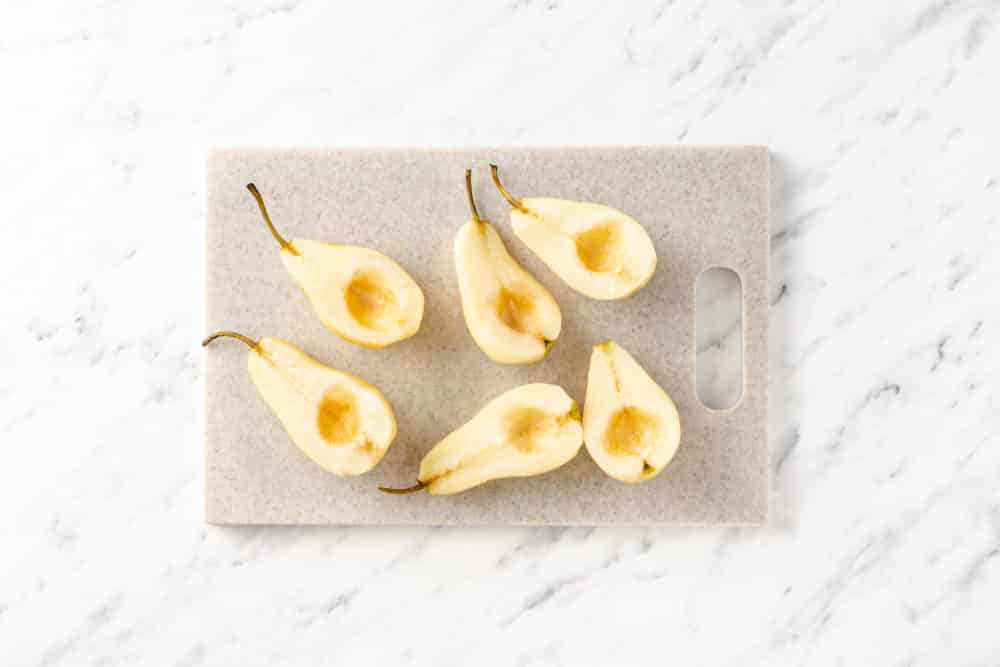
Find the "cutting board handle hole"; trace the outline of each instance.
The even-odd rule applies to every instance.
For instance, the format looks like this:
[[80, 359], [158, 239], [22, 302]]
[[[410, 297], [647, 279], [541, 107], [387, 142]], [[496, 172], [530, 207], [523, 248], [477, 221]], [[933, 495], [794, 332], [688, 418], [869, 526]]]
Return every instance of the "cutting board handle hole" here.
[[743, 394], [743, 329], [742, 286], [740, 277], [735, 271], [724, 267], [712, 267], [701, 272], [696, 279], [695, 292], [696, 387], [697, 398], [705, 407], [714, 410], [727, 410], [737, 405]]

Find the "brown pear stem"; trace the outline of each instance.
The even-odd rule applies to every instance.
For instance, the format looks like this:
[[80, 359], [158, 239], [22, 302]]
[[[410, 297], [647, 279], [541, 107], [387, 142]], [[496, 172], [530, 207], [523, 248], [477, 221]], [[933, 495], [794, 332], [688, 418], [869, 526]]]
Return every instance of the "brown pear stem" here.
[[494, 164], [490, 164], [491, 174], [494, 184], [500, 193], [508, 202], [513, 207], [522, 211], [527, 212], [526, 207], [522, 204], [520, 200], [515, 199], [506, 189], [501, 182], [498, 175], [498, 167]]
[[285, 239], [279, 233], [273, 223], [269, 215], [262, 196], [254, 183], [250, 183], [246, 186], [256, 201], [262, 215], [269, 229], [282, 248], [291, 252], [297, 254], [293, 246]]
[[426, 488], [426, 484], [422, 482], [420, 482], [410, 487], [402, 488], [378, 487], [379, 490], [385, 493], [401, 495], [416, 492]]
[[473, 195], [471, 178], [472, 170], [470, 169], [466, 169], [465, 176], [466, 187], [468, 199], [473, 219], [477, 223], [481, 222], [477, 209]]
[[234, 338], [243, 342], [252, 349], [257, 347], [258, 343], [248, 337], [233, 331], [222, 330], [211, 334], [202, 341], [202, 346], [206, 346], [218, 338], [225, 337]]

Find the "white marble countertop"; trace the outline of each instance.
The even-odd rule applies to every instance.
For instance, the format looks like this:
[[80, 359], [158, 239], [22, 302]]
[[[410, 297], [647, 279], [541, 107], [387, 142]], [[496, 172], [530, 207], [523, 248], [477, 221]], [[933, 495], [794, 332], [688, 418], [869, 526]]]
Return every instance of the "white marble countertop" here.
[[[335, 8], [314, 0], [239, 3], [6, 3], [0, 33], [2, 184], [5, 298], [0, 303], [0, 657], [1, 665], [632, 665], [995, 665], [1000, 658], [1000, 346], [1000, 184], [999, 5], [994, 1], [876, 3], [793, 2], [759, 12], [699, 2], [463, 2], [353, 3]], [[219, 529], [201, 522], [202, 277], [205, 151], [222, 146], [585, 144], [597, 143], [762, 143], [772, 149], [771, 417], [772, 521], [766, 529]]]

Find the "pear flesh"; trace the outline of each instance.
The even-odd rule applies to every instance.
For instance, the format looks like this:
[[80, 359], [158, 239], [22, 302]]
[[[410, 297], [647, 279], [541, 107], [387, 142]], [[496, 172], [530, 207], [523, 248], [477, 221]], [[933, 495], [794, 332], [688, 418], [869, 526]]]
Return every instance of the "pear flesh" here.
[[677, 450], [680, 439], [680, 424], [678, 412], [673, 402], [627, 351], [616, 343], [608, 341], [595, 346], [591, 355], [583, 418], [584, 438], [588, 452], [601, 469], [611, 477], [624, 482], [641, 482], [654, 477], [670, 462]]
[[472, 201], [470, 174], [467, 170], [467, 186], [474, 217], [463, 225], [456, 236], [454, 244], [455, 263], [463, 311], [467, 326], [475, 342], [489, 358], [499, 363], [512, 364], [529, 363], [542, 359], [558, 336], [561, 328], [561, 310], [552, 295], [512, 257], [493, 225], [479, 218]]
[[293, 441], [304, 454], [325, 470], [340, 476], [354, 476], [367, 472], [376, 466], [394, 440], [397, 430], [395, 417], [391, 407], [380, 391], [359, 377], [325, 366], [288, 342], [275, 338], [263, 338], [257, 343], [239, 337], [251, 346], [247, 360], [249, 374], [259, 393], [278, 418]]
[[619, 210], [600, 204], [542, 197], [515, 199], [505, 188], [499, 179], [496, 165], [491, 165], [492, 176], [497, 189], [512, 206], [511, 221], [514, 232], [540, 259], [570, 287], [586, 296], [600, 300], [620, 299], [635, 293], [650, 281], [655, 271], [657, 259], [655, 248], [647, 232], [636, 220]]
[[277, 231], [271, 220], [261, 195], [253, 183], [246, 186], [256, 200], [262, 216], [279, 245], [282, 261], [286, 269], [308, 298], [315, 312], [325, 326], [347, 341], [366, 347], [379, 348], [412, 336], [418, 331], [423, 315], [424, 295], [414, 279], [395, 261], [381, 253], [369, 248], [308, 240], [286, 240]]
[[495, 479], [537, 475], [556, 469], [574, 458], [582, 446], [583, 436], [580, 414], [575, 402], [560, 386], [548, 384], [527, 384], [508, 391], [489, 403], [471, 420], [448, 435], [426, 454], [421, 463], [418, 480], [433, 495], [455, 494]]
[[520, 201], [524, 209], [512, 208], [511, 219], [514, 232], [546, 265], [573, 289], [593, 299], [610, 300], [627, 297], [647, 284], [655, 272], [656, 254], [651, 240], [643, 227], [635, 220], [621, 211], [601, 205], [550, 198], [525, 198]]
[[419, 330], [424, 306], [424, 295], [417, 284], [402, 267], [385, 255], [369, 248], [334, 244], [310, 240], [291, 240], [288, 248], [281, 248], [281, 258], [286, 269], [307, 296], [316, 314], [327, 327], [347, 341], [366, 347], [380, 348], [414, 335]]

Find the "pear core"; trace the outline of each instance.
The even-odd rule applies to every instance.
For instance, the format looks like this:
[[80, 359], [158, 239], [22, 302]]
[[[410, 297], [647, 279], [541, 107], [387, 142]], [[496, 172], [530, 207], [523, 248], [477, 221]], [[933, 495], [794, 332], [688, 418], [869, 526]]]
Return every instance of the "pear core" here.
[[357, 321], [368, 329], [383, 330], [393, 326], [398, 318], [394, 316], [399, 307], [394, 294], [385, 284], [383, 279], [376, 271], [368, 270], [363, 270], [355, 273], [345, 290], [345, 302], [350, 313]]
[[576, 251], [583, 265], [589, 270], [596, 273], [606, 273], [619, 270], [623, 264], [624, 254], [622, 233], [618, 225], [612, 222], [598, 224], [587, 231], [580, 234], [576, 237]]
[[510, 445], [521, 452], [528, 453], [534, 450], [543, 443], [557, 430], [559, 426], [555, 417], [537, 408], [518, 406], [510, 409], [503, 416], [503, 425], [508, 435]]
[[360, 414], [356, 397], [349, 391], [342, 387], [332, 387], [324, 394], [318, 407], [316, 420], [318, 429], [322, 438], [331, 444], [343, 444], [352, 441], [360, 429]]
[[645, 459], [652, 450], [656, 442], [660, 426], [658, 417], [637, 407], [630, 406], [618, 409], [610, 419], [605, 438], [606, 446], [610, 453], [618, 455], [635, 454]]
[[501, 321], [516, 332], [523, 333], [535, 333], [538, 329], [537, 319], [534, 310], [534, 304], [530, 296], [520, 292], [517, 288], [511, 289], [501, 288], [496, 298], [495, 306], [497, 314]]

